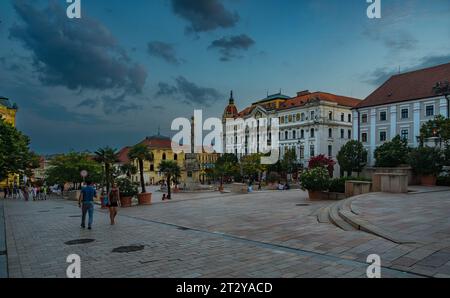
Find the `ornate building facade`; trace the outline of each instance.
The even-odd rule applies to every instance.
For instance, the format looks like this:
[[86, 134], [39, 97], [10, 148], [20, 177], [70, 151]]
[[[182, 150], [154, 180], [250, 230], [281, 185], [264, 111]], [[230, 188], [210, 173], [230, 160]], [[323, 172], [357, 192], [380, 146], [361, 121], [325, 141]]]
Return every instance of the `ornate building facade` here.
[[[263, 118], [270, 128], [271, 119], [278, 118], [280, 127], [279, 140], [280, 158], [283, 158], [285, 152], [289, 149], [295, 150], [298, 161], [306, 167], [311, 158], [317, 155], [323, 154], [336, 160], [337, 153], [343, 145], [352, 139], [352, 113], [351, 109], [361, 102], [359, 99], [322, 92], [310, 92], [306, 90], [298, 93], [294, 98], [280, 93], [268, 96], [261, 100], [255, 102], [249, 107], [240, 112], [235, 111], [234, 98], [230, 98], [229, 104], [226, 108], [223, 117], [225, 127], [224, 140], [227, 152], [234, 152], [238, 157], [251, 153], [248, 149], [248, 143], [254, 141], [246, 131], [244, 139], [240, 142], [245, 145], [243, 152], [238, 152], [237, 148], [232, 147], [237, 143], [235, 132], [238, 128], [234, 126], [226, 125], [226, 120], [240, 118], [244, 119], [252, 118], [259, 119]], [[340, 168], [335, 166], [335, 175], [340, 175]]]

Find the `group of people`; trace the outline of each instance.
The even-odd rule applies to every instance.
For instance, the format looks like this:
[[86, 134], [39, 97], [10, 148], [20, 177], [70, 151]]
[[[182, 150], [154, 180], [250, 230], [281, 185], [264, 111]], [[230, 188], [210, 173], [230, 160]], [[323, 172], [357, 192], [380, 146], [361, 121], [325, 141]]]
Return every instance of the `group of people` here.
[[[82, 188], [78, 203], [82, 211], [82, 215], [81, 228], [86, 228], [86, 216], [88, 216], [88, 229], [91, 230], [93, 225], [94, 205], [94, 200], [97, 196], [97, 191], [93, 185], [92, 181], [88, 181], [84, 187]], [[119, 190], [113, 182], [111, 189], [108, 193], [104, 191], [101, 194], [102, 198], [101, 199], [106, 201], [106, 205], [109, 209], [110, 221], [111, 225], [115, 225], [115, 219], [118, 213], [117, 209], [120, 203], [120, 194]]]
[[47, 200], [48, 190], [49, 190], [46, 185], [42, 186], [24, 186], [20, 187], [16, 185], [3, 188], [3, 193], [4, 199], [23, 199], [27, 201], [31, 199], [34, 201], [39, 200]]

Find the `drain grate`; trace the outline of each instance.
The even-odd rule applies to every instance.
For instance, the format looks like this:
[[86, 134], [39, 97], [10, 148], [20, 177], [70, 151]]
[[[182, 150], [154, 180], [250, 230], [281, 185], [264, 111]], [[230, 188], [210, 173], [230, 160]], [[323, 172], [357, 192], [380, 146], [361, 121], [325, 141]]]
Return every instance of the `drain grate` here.
[[65, 242], [66, 245], [73, 245], [84, 244], [91, 243], [95, 241], [94, 239], [75, 239], [77, 240], [73, 240]]
[[124, 246], [118, 247], [113, 249], [112, 252], [117, 253], [129, 253], [134, 252], [141, 251], [146, 247], [143, 245], [132, 245], [130, 246]]
[[5, 249], [4, 251], [0, 251], [0, 256], [6, 255], [7, 253], [7, 252]]

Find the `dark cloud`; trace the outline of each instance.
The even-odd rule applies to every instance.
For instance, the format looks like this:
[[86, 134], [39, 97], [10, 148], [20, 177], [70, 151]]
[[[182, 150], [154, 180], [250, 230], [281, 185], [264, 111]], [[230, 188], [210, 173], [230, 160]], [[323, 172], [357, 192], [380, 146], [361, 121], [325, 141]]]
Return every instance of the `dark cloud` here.
[[97, 107], [99, 102], [95, 99], [85, 99], [76, 106], [78, 107], [82, 107], [93, 108]]
[[186, 32], [194, 32], [196, 33], [210, 31], [220, 28], [229, 28], [234, 27], [239, 20], [239, 15], [235, 12], [228, 11], [219, 0], [171, 0], [173, 10], [175, 14], [188, 21], [191, 24], [186, 28]]
[[122, 48], [118, 46], [113, 36], [101, 23], [84, 15], [81, 19], [74, 21], [67, 18], [65, 10], [55, 1], [51, 1], [48, 7], [40, 11], [27, 1], [19, 0], [14, 0], [13, 5], [16, 12], [24, 22], [12, 26], [10, 30], [10, 38], [21, 41], [27, 49], [31, 51], [39, 79], [43, 84], [53, 86], [64, 86], [72, 90], [80, 89], [103, 90], [112, 90], [135, 93], [141, 92], [147, 77], [147, 72], [142, 66], [132, 63]]
[[209, 49], [218, 49], [221, 54], [220, 61], [228, 61], [234, 58], [240, 57], [235, 53], [241, 51], [245, 51], [255, 44], [255, 41], [246, 34], [240, 34], [242, 35], [223, 37], [217, 40], [214, 40], [209, 47]]
[[103, 105], [103, 109], [105, 113], [105, 114], [118, 113], [125, 113], [130, 111], [134, 111], [142, 108], [142, 107], [134, 103], [132, 103], [126, 102], [126, 95], [125, 93], [117, 96], [111, 96], [107, 95], [102, 97], [101, 100]]
[[380, 41], [388, 49], [394, 54], [402, 51], [406, 51], [414, 49], [417, 47], [418, 41], [412, 34], [404, 30], [386, 30], [382, 28], [385, 28], [381, 26], [379, 27], [368, 27], [363, 31], [363, 35], [370, 39], [374, 41]]
[[157, 41], [153, 41], [148, 43], [148, 48], [147, 46], [148, 53], [152, 56], [160, 58], [171, 64], [178, 65], [180, 64], [180, 60], [176, 57], [176, 52], [173, 45], [168, 43]]
[[[375, 86], [379, 86], [389, 79], [390, 77], [399, 73], [399, 68], [395, 69], [391, 67], [383, 67], [375, 70], [367, 75], [364, 81], [365, 82]], [[419, 63], [413, 66], [409, 66], [400, 70], [402, 74], [403, 73], [421, 69], [431, 67], [442, 64], [450, 63], [450, 55], [433, 56], [425, 57], [419, 60]]]
[[154, 105], [152, 108], [155, 110], [161, 110], [159, 111], [165, 110], [165, 107], [161, 105]]
[[213, 88], [201, 87], [194, 83], [189, 81], [182, 76], [180, 76], [175, 79], [175, 86], [162, 82], [158, 84], [158, 90], [156, 96], [161, 97], [159, 96], [173, 97], [180, 100], [185, 103], [193, 105], [203, 105], [208, 106], [224, 96], [217, 90]]

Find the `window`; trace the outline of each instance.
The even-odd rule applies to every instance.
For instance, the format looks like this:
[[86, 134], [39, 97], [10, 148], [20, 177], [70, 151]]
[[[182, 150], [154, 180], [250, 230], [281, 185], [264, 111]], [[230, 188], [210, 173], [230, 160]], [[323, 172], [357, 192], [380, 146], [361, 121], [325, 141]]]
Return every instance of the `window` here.
[[162, 158], [162, 160], [166, 160], [166, 153], [163, 153]]
[[330, 127], [328, 131], [329, 137], [330, 138], [332, 138], [332, 130]]
[[309, 120], [314, 120], [315, 113], [316, 112], [312, 111], [310, 113], [311, 118], [310, 116], [311, 119]]
[[331, 157], [333, 156], [332, 147], [332, 145], [329, 145], [328, 148], [328, 156]]
[[315, 131], [313, 127], [310, 132], [310, 137], [313, 138], [315, 137]]
[[288, 140], [288, 131], [285, 131], [285, 140]]
[[299, 151], [300, 155], [300, 159], [304, 159], [304, 146], [300, 146], [300, 153]]
[[381, 131], [380, 134], [380, 142], [385, 142], [387, 139], [387, 133], [385, 131]]
[[348, 114], [348, 122], [351, 123], [352, 121], [352, 115], [350, 114]]
[[301, 130], [300, 133], [300, 138], [303, 139], [304, 139], [304, 130]]
[[289, 123], [289, 117], [287, 116], [285, 116], [285, 120], [284, 120], [286, 124]]
[[284, 117], [280, 117], [280, 123], [283, 124], [284, 124]]
[[367, 138], [368, 140], [367, 136], [367, 133], [362, 133], [361, 138], [363, 143], [367, 143]]
[[150, 166], [150, 171], [153, 172], [154, 172], [154, 166], [152, 163]]
[[387, 119], [387, 113], [386, 111], [382, 111], [381, 113], [380, 111], [380, 121], [386, 121]]
[[341, 129], [341, 139], [344, 139], [345, 135], [344, 137], [345, 133], [344, 129]]
[[174, 154], [174, 160], [177, 161], [178, 159], [178, 155], [176, 154]]
[[295, 139], [296, 139], [296, 133], [295, 129], [292, 133], [292, 138]]
[[345, 120], [345, 115], [343, 112], [341, 115], [341, 121], [344, 122]]
[[409, 140], [409, 131], [408, 129], [404, 129], [402, 130], [401, 131], [401, 138], [404, 140]]
[[293, 119], [292, 115], [289, 115], [288, 118], [290, 124], [293, 120]]
[[368, 115], [367, 114], [363, 114], [361, 117], [361, 122], [364, 123], [368, 123]]
[[434, 116], [434, 105], [427, 105], [426, 108], [426, 116], [429, 117]]
[[305, 121], [305, 114], [303, 113], [301, 113], [301, 121]]
[[401, 110], [401, 119], [408, 119], [409, 117], [409, 109], [405, 108]]
[[329, 120], [333, 120], [333, 114], [330, 110], [329, 115]]
[[300, 113], [297, 113], [296, 116], [296, 121], [300, 121], [301, 118]]
[[348, 130], [348, 139], [351, 139], [352, 137], [352, 131], [350, 130]]
[[316, 146], [312, 145], [310, 147], [310, 156], [313, 157], [315, 156], [315, 147]]

